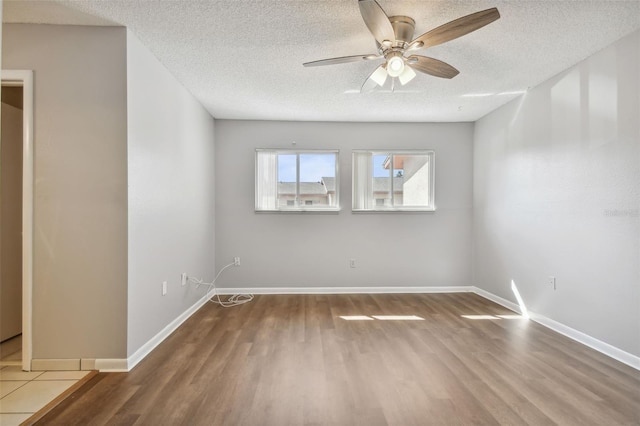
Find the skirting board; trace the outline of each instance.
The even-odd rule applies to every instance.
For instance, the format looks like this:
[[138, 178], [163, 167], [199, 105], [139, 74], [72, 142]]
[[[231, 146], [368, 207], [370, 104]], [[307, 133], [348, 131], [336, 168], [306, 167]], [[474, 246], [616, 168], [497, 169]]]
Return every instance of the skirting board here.
[[[494, 302], [515, 312], [521, 313], [520, 307], [515, 303], [474, 286], [459, 286], [457, 287], [322, 287], [300, 288], [285, 287], [277, 288], [219, 288], [217, 292], [221, 295], [242, 294], [378, 294], [425, 293], [452, 293], [471, 292]], [[206, 303], [211, 294], [205, 296], [168, 325], [127, 359], [109, 359], [81, 360], [81, 370], [94, 369], [104, 372], [124, 372], [129, 371], [143, 359], [186, 320]], [[529, 311], [529, 318], [538, 323], [608, 356], [634, 368], [640, 370], [640, 357], [631, 354], [539, 314]]]
[[80, 370], [81, 360], [79, 359], [32, 359], [31, 366], [31, 371], [73, 371]]
[[[640, 371], [640, 357], [636, 356], [565, 325], [556, 321], [534, 312], [528, 311], [529, 318], [534, 321], [556, 332], [572, 339], [614, 359]], [[505, 307], [521, 314], [520, 307], [516, 304], [479, 288], [473, 286], [473, 292], [485, 298]]]
[[[375, 294], [388, 293], [445, 293], [468, 292], [472, 291], [472, 287], [461, 287], [342, 287], [282, 288], [265, 288], [217, 289], [220, 295], [229, 295], [241, 293], [260, 294]], [[209, 293], [202, 298], [186, 311], [168, 325], [127, 359], [81, 359], [82, 370], [90, 370], [95, 369], [101, 372], [126, 372], [132, 369], [186, 320], [206, 303], [213, 293]]]
[[217, 288], [218, 294], [223, 295], [246, 294], [344, 294], [386, 294], [421, 293], [455, 293], [472, 292], [474, 287], [466, 286], [428, 287], [418, 287], [409, 286], [405, 287], [287, 287], [265, 288], [260, 287], [254, 288]]
[[[209, 299], [213, 293], [209, 292], [188, 309], [170, 323], [155, 336], [148, 341], [126, 360], [127, 368], [126, 372], [132, 369], [154, 349], [181, 325], [185, 321], [205, 304]], [[99, 371], [107, 371], [101, 369]]]
[[472, 287], [472, 292], [485, 298], [522, 315], [522, 311], [519, 305], [515, 303], [486, 291], [476, 287]]
[[130, 371], [185, 321], [205, 304], [211, 296], [212, 292], [203, 297], [170, 323], [142, 346], [133, 354], [126, 359], [82, 359], [80, 365], [82, 370], [98, 370], [101, 372], [126, 372]]
[[97, 370], [109, 372], [127, 372], [127, 359], [32, 359], [31, 371], [86, 371]]

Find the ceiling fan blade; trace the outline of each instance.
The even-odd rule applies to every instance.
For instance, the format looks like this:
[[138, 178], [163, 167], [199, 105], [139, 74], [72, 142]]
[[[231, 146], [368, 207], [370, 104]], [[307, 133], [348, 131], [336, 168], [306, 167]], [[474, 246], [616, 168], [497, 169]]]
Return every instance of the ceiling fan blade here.
[[364, 60], [369, 60], [382, 58], [383, 57], [375, 54], [369, 54], [367, 55], [358, 55], [332, 58], [304, 63], [303, 66], [308, 67], [330, 65], [339, 64], [343, 63], [356, 62]]
[[395, 42], [395, 33], [387, 15], [378, 3], [374, 0], [360, 0], [358, 2], [361, 14], [366, 25], [375, 38], [381, 45], [386, 41], [391, 42]]
[[361, 88], [360, 92], [367, 92], [373, 90], [377, 86], [383, 86], [387, 78], [388, 74], [383, 64], [378, 67], [372, 73], [365, 81]]
[[413, 55], [406, 59], [409, 65], [416, 70], [433, 76], [450, 79], [456, 76], [459, 72], [456, 68], [446, 63], [436, 59], [418, 55]]
[[474, 31], [500, 18], [497, 8], [493, 8], [474, 13], [457, 19], [440, 26], [423, 34], [412, 41], [409, 45], [421, 48], [425, 48], [444, 43], [457, 38]]

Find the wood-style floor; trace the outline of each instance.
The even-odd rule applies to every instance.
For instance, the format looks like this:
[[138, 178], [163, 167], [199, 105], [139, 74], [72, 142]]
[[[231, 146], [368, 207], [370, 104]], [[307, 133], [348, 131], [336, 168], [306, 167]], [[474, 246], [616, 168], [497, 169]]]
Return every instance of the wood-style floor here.
[[[640, 376], [639, 372], [471, 293], [454, 294], [402, 295], [282, 295], [258, 296], [249, 304], [227, 309], [208, 303], [129, 373], [99, 374], [37, 424], [84, 425], [482, 425], [640, 425]], [[356, 315], [416, 315], [425, 320], [346, 320], [340, 317]]]

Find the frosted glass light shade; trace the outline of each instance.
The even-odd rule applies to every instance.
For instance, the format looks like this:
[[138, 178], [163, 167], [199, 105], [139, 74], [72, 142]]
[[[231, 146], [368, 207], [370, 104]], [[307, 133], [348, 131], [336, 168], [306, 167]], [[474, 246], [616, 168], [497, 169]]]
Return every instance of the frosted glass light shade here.
[[379, 66], [370, 77], [377, 84], [382, 87], [384, 84], [387, 78], [388, 73], [387, 72], [383, 66]]
[[404, 85], [412, 80], [416, 75], [415, 71], [409, 66], [405, 66], [403, 72], [398, 77], [401, 84]]

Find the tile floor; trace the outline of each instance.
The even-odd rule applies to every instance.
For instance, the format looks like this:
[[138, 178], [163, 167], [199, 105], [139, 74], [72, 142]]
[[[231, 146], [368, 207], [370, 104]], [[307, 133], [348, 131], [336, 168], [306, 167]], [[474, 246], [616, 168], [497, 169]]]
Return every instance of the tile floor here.
[[26, 420], [89, 373], [88, 371], [50, 371], [24, 372], [21, 368], [21, 336], [0, 343], [0, 426], [6, 426], [17, 425]]
[[17, 425], [27, 419], [90, 372], [86, 371], [55, 371], [23, 372], [20, 366], [5, 366], [0, 368], [0, 425], [4, 426]]

